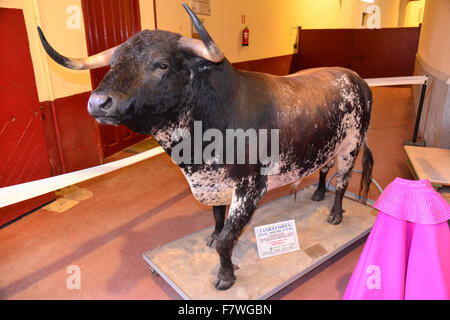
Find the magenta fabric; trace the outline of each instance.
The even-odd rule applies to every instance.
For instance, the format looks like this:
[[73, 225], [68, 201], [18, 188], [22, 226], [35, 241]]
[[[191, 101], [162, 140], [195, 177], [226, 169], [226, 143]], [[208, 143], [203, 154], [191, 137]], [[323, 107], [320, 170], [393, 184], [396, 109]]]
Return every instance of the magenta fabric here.
[[447, 221], [450, 217], [450, 206], [440, 194], [434, 190], [428, 180], [412, 181], [396, 178], [385, 190], [375, 203], [374, 207], [380, 210], [357, 265], [353, 273], [344, 295], [342, 299], [450, 299], [450, 230]]
[[450, 218], [449, 206], [445, 199], [437, 192], [433, 188], [428, 180], [422, 180], [414, 181], [397, 178], [389, 184], [374, 204], [374, 207], [387, 214], [402, 220], [423, 224], [435, 224], [446, 221]]

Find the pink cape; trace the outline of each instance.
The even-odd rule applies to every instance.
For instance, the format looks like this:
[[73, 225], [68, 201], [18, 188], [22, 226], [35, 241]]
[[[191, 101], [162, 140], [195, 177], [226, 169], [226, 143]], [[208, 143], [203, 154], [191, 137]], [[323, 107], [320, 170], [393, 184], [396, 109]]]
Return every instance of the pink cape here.
[[380, 211], [350, 280], [343, 298], [346, 300], [357, 299], [450, 299], [450, 231], [447, 221], [450, 217], [450, 206], [439, 193], [434, 190], [428, 180], [412, 181], [397, 178], [389, 184], [373, 206]]

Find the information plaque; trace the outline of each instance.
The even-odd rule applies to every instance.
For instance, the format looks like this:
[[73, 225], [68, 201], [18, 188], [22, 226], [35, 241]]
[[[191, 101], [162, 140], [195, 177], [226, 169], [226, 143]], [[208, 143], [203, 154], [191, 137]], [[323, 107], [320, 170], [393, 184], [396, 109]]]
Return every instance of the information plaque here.
[[191, 2], [191, 6], [193, 11], [198, 14], [206, 15], [210, 15], [211, 14], [210, 5], [210, 0], [192, 0]]
[[299, 250], [299, 246], [295, 222], [295, 219], [256, 227], [255, 228], [255, 232], [259, 256], [261, 259], [294, 251]]

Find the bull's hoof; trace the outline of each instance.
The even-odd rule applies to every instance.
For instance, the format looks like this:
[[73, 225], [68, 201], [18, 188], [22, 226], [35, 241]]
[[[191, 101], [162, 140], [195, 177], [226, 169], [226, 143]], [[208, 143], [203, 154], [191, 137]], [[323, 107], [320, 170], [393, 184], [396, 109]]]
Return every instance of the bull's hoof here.
[[311, 198], [314, 201], [320, 201], [324, 200], [325, 196], [326, 190], [321, 190], [317, 189]]
[[221, 290], [226, 290], [228, 289], [234, 284], [235, 280], [236, 279], [231, 279], [227, 280], [221, 279], [218, 277], [217, 277], [214, 282], [213, 284], [216, 289]]
[[214, 287], [219, 290], [226, 290], [230, 288], [234, 283], [236, 279], [234, 275], [234, 270], [238, 268], [235, 264], [232, 269], [227, 269], [220, 267], [217, 275], [216, 278], [213, 283]]
[[341, 223], [342, 219], [342, 214], [338, 215], [339, 214], [330, 214], [327, 219], [327, 222], [333, 225], [337, 225]]

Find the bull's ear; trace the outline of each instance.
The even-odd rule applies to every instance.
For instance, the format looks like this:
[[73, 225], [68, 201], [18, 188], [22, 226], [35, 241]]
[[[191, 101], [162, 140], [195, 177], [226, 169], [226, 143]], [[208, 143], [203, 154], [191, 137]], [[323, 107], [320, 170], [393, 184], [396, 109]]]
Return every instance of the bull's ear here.
[[200, 57], [215, 63], [221, 62], [224, 58], [223, 55], [216, 55], [212, 53], [207, 48], [202, 41], [196, 39], [183, 37], [178, 40], [179, 46], [181, 50], [186, 52], [189, 54]]
[[[187, 39], [191, 42], [186, 41], [187, 46], [193, 48], [195, 52], [200, 53], [195, 55], [203, 57], [208, 60], [216, 63], [220, 62], [224, 59], [224, 55], [220, 49], [215, 43], [210, 36], [198, 18], [192, 10], [183, 2], [183, 6], [187, 12], [191, 20], [201, 39], [201, 41], [195, 39], [185, 38], [183, 39]], [[203, 44], [203, 49], [198, 44], [194, 43], [197, 41]], [[207, 53], [203, 52], [206, 48]]]

